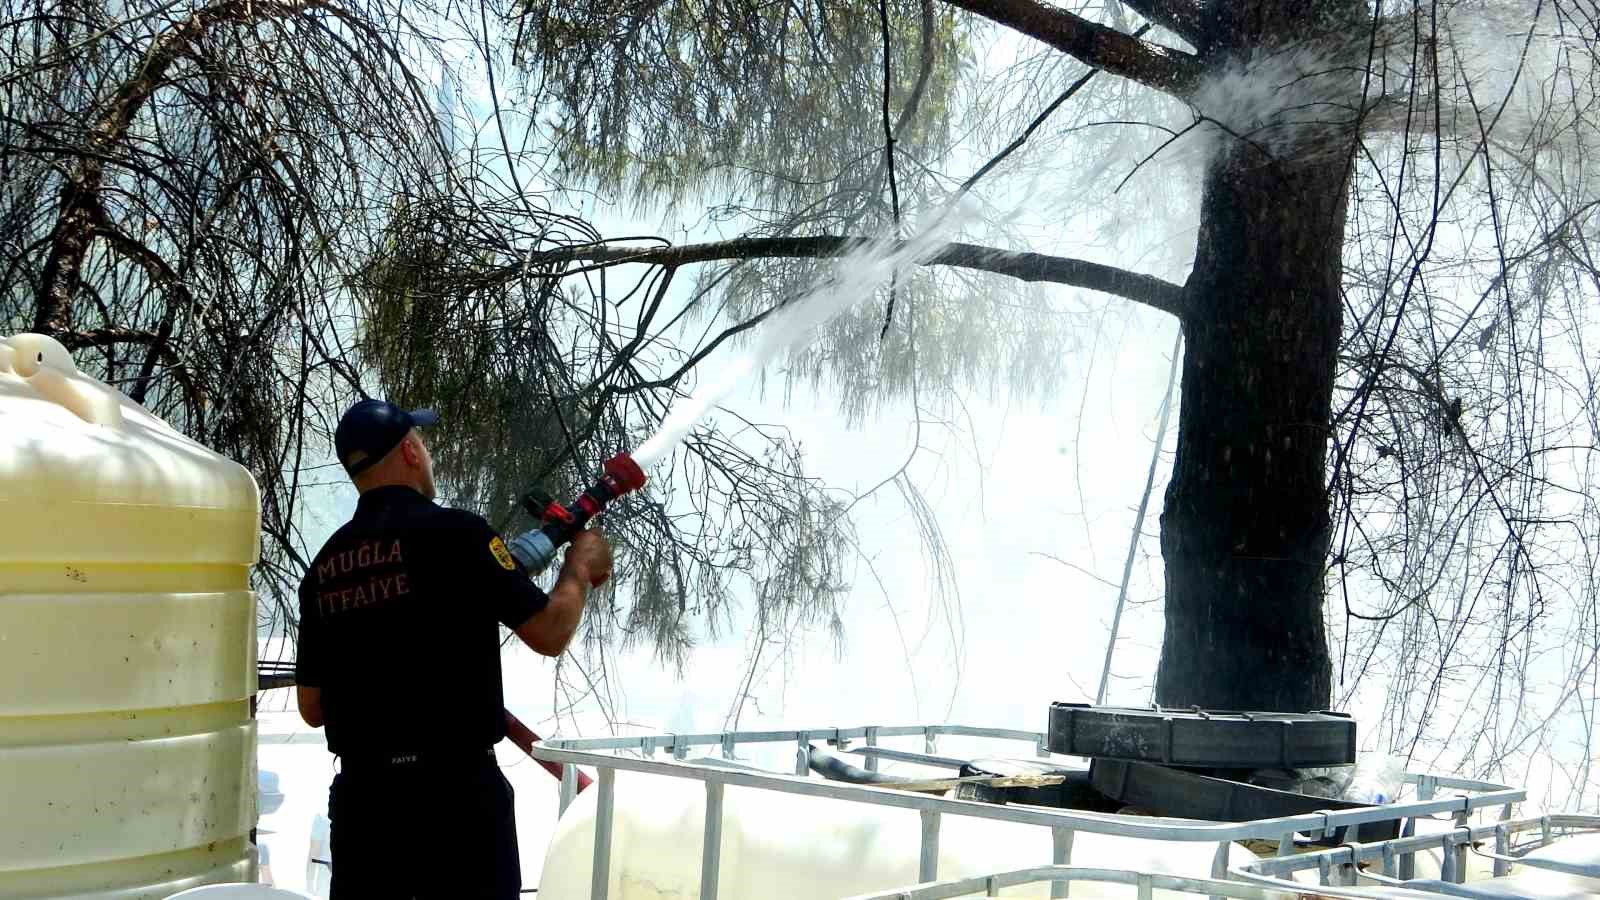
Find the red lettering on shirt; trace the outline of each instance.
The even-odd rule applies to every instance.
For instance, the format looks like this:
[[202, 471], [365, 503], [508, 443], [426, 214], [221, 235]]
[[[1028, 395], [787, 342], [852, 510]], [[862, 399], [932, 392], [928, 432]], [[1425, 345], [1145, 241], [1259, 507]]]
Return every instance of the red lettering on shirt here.
[[321, 592], [318, 596], [318, 607], [323, 616], [344, 611], [382, 605], [391, 599], [409, 595], [410, 591], [408, 573], [400, 572], [393, 574], [373, 577], [352, 587]]

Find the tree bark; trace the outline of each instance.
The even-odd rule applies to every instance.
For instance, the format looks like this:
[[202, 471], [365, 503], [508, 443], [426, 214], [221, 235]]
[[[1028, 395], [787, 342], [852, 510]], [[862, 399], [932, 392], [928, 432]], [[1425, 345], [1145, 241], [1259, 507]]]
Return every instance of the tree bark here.
[[1335, 359], [1342, 329], [1341, 262], [1354, 139], [1340, 138], [1345, 145], [1298, 148], [1275, 160], [1247, 142], [1229, 141], [1212, 161], [1206, 174], [1195, 265], [1185, 291], [1185, 350], [1176, 459], [1161, 521], [1161, 543], [1165, 565], [1165, 631], [1155, 699], [1160, 705], [1275, 711], [1326, 709], [1331, 701], [1331, 665], [1324, 620], [1324, 578], [1331, 529], [1325, 483]]
[[975, 13], [1068, 54], [1090, 66], [1181, 98], [1186, 97], [1196, 88], [1203, 73], [1202, 62], [1194, 55], [1144, 41], [1039, 0], [944, 0], [948, 5]]

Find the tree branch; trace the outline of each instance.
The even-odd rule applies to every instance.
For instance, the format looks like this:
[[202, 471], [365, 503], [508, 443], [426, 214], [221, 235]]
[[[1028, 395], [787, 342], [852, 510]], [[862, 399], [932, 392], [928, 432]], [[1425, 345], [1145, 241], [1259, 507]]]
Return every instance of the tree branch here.
[[151, 281], [167, 295], [158, 330], [136, 378], [126, 392], [131, 399], [138, 403], [144, 404], [153, 377], [158, 357], [162, 355], [174, 331], [179, 315], [193, 307], [193, 295], [181, 277], [160, 257], [142, 243], [127, 236], [105, 219], [103, 210], [96, 202], [95, 207], [98, 219], [91, 233], [108, 241], [116, 251], [129, 258], [145, 270]]
[[166, 262], [142, 243], [126, 235], [109, 221], [96, 201], [91, 201], [89, 235], [107, 240], [116, 252], [140, 266], [154, 284], [164, 290], [172, 289], [179, 294], [180, 302], [187, 303], [192, 299], [186, 286]]
[[158, 335], [150, 331], [116, 327], [106, 327], [82, 331], [61, 332], [54, 336], [67, 350], [74, 351], [88, 347], [103, 347], [115, 344], [131, 344], [154, 347], [164, 355], [170, 355], [170, 351]]
[[975, 13], [1063, 51], [1089, 65], [1181, 98], [1187, 98], [1198, 87], [1203, 71], [1199, 59], [1193, 55], [1134, 38], [1112, 28], [1089, 21], [1064, 10], [1032, 0], [944, 0], [950, 5]]
[[[1185, 309], [1182, 287], [1158, 278], [1084, 260], [1027, 252], [1017, 252], [964, 243], [950, 243], [925, 263], [989, 272], [1031, 282], [1058, 283], [1110, 293], [1183, 318]], [[669, 247], [643, 249], [594, 245], [534, 254], [524, 263], [504, 267], [487, 274], [490, 281], [505, 281], [523, 276], [530, 268], [584, 262], [598, 269], [623, 264], [642, 264], [675, 267], [697, 263], [756, 258], [821, 258], [839, 255], [867, 242], [863, 238], [825, 235], [805, 237], [748, 238]], [[570, 270], [558, 273], [562, 277], [578, 273]]]
[[135, 74], [120, 84], [108, 103], [106, 113], [89, 128], [83, 143], [83, 152], [65, 182], [60, 195], [60, 208], [38, 290], [33, 331], [55, 335], [70, 331], [71, 293], [92, 238], [106, 158], [123, 139], [135, 116], [158, 88], [165, 84], [168, 70], [210, 28], [222, 22], [250, 23], [323, 5], [324, 0], [226, 0], [196, 11], [182, 23], [162, 33], [151, 44]]
[[[895, 237], [899, 238], [901, 220], [895, 161], [896, 130], [890, 123], [890, 103], [892, 83], [892, 55], [890, 29], [887, 0], [879, 0], [883, 58], [882, 116], [885, 139], [885, 162], [887, 169], [893, 224]], [[892, 278], [891, 283], [887, 311], [880, 335], [880, 341], [885, 340], [892, 323], [897, 291]]]
[[893, 134], [897, 137], [904, 131], [919, 108], [933, 69], [934, 61], [933, 33], [935, 29], [933, 0], [923, 0], [921, 22], [921, 39], [918, 75], [910, 94], [894, 126]]

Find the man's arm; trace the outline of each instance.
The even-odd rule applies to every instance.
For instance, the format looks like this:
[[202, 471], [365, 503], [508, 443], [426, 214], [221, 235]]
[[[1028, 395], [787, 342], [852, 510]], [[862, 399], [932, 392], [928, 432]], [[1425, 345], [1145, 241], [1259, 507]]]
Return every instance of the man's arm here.
[[295, 670], [297, 708], [303, 720], [312, 728], [321, 728], [324, 723], [321, 689], [325, 652], [320, 611], [308, 599], [307, 586], [302, 582], [299, 593], [299, 618]]
[[546, 606], [514, 629], [519, 638], [535, 652], [552, 657], [559, 656], [567, 648], [579, 625], [590, 587], [604, 583], [610, 577], [612, 560], [609, 545], [598, 532], [587, 530], [577, 535], [568, 548], [558, 580], [549, 593], [549, 601]]
[[324, 722], [320, 687], [305, 685], [297, 685], [297, 704], [300, 716], [311, 728], [319, 728], [323, 726]]
[[548, 594], [539, 588], [510, 552], [500, 535], [482, 517], [456, 510], [460, 538], [458, 567], [472, 580], [473, 590], [485, 598], [499, 622], [514, 632], [531, 650], [551, 658], [565, 651], [579, 625], [589, 588], [607, 581], [611, 573], [611, 548], [597, 531], [581, 531], [568, 546], [560, 575]]

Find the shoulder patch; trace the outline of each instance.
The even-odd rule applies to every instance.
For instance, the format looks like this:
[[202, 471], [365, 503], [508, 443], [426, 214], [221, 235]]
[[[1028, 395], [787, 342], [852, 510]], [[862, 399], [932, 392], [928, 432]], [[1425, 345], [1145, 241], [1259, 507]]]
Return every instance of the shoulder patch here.
[[499, 536], [493, 536], [489, 543], [489, 549], [501, 567], [509, 571], [515, 571], [516, 564], [507, 547]]

